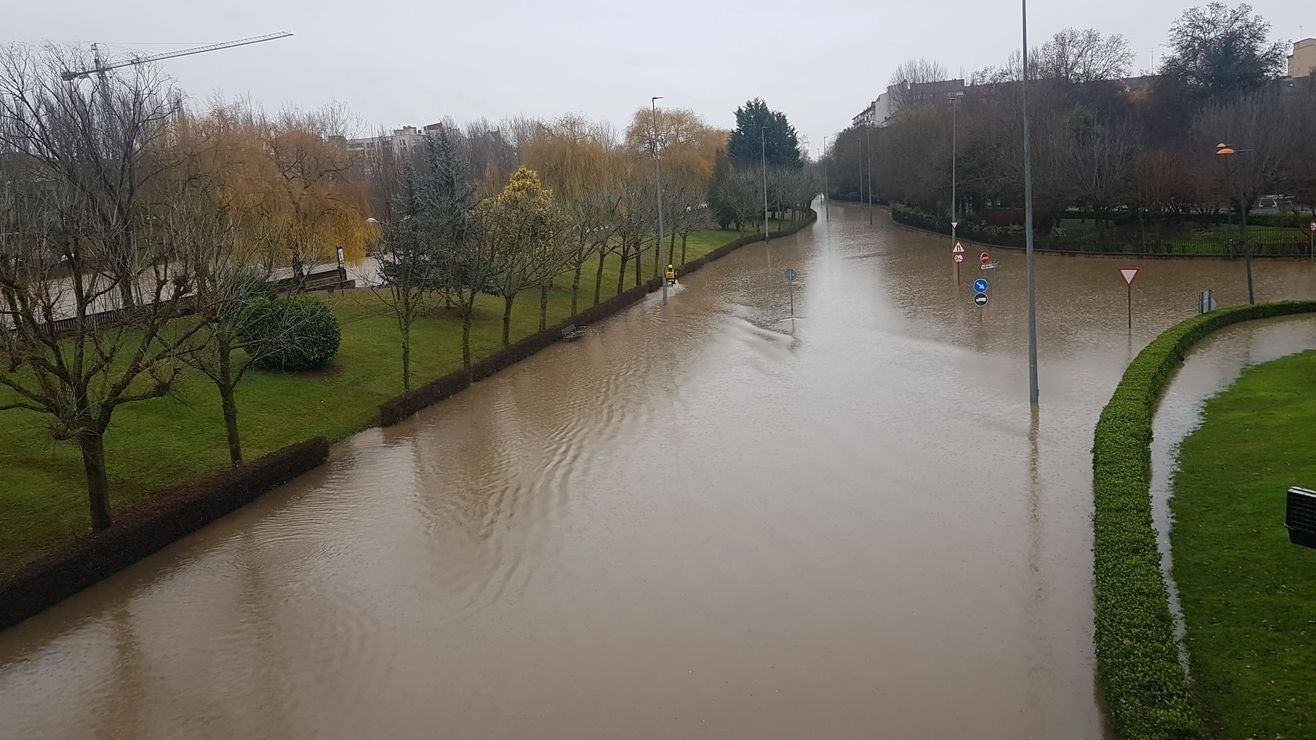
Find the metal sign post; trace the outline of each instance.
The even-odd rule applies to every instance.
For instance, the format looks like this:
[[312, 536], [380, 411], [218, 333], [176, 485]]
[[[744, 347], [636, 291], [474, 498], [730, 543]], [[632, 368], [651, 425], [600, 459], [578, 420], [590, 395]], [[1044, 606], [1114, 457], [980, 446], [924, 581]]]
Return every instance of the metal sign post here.
[[790, 317], [794, 320], [793, 299], [793, 284], [797, 275], [796, 271], [792, 268], [788, 268], [785, 272], [785, 276], [788, 283], [788, 287], [790, 296]]
[[1126, 283], [1127, 293], [1128, 323], [1128, 329], [1131, 333], [1132, 325], [1131, 300], [1131, 287], [1134, 280], [1139, 272], [1139, 268], [1120, 268], [1119, 272]]

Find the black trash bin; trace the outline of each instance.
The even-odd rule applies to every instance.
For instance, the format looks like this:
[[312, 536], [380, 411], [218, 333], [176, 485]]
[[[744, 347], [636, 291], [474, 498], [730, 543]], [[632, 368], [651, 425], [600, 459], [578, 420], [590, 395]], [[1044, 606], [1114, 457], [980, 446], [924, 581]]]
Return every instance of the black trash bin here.
[[1310, 548], [1316, 549], [1316, 492], [1298, 487], [1293, 487], [1288, 490], [1285, 525], [1288, 530], [1290, 542]]

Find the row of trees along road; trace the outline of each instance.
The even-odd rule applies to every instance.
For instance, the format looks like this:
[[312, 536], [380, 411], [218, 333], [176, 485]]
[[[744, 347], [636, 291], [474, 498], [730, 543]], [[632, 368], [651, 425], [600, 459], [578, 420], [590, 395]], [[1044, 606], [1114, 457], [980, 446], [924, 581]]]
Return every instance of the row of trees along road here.
[[[251, 368], [311, 340], [297, 317], [318, 312], [268, 311], [275, 287], [334, 257], [339, 246], [352, 263], [372, 254], [379, 262], [378, 296], [399, 327], [404, 388], [411, 389], [411, 325], [441, 302], [462, 318], [463, 367], [472, 368], [471, 331], [480, 296], [496, 296], [503, 301], [502, 344], [509, 344], [512, 307], [520, 293], [539, 290], [539, 327], [546, 327], [548, 290], [570, 275], [572, 314], [579, 309], [582, 272], [594, 265], [594, 304], [601, 302], [605, 266], [612, 257], [618, 265], [616, 293], [659, 273], [665, 255], [683, 262], [687, 237], [707, 225], [715, 173], [752, 172], [752, 156], [727, 156], [728, 136], [687, 110], [640, 110], [620, 137], [609, 125], [569, 116], [550, 122], [522, 118], [446, 125], [409, 153], [367, 159], [347, 145], [355, 120], [340, 107], [270, 116], [249, 105], [219, 101], [196, 111], [183, 106], [184, 95], [150, 65], [129, 66], [84, 81], [64, 82], [62, 73], [94, 66], [87, 54], [73, 48], [0, 47], [0, 361], [0, 411], [43, 415], [52, 439], [76, 444], [81, 452], [93, 528], [109, 527], [112, 512], [104, 441], [117, 408], [166, 396], [185, 374], [196, 372], [215, 386], [232, 464], [243, 461], [237, 395]], [[773, 201], [782, 210], [811, 200], [796, 149], [773, 166], [796, 177], [773, 174]], [[658, 244], [654, 156], [662, 160], [664, 245]], [[778, 113], [772, 123], [794, 144], [794, 132]], [[759, 136], [741, 120], [736, 141]], [[729, 220], [741, 226], [758, 222], [744, 212]]]
[[[1224, 219], [1224, 208], [1241, 215], [1267, 193], [1293, 194], [1297, 203], [1316, 215], [1316, 81], [1279, 79], [1285, 47], [1269, 40], [1269, 25], [1246, 4], [1231, 8], [1215, 3], [1186, 11], [1169, 32], [1169, 50], [1156, 76], [1129, 79], [1133, 55], [1125, 39], [1091, 30], [1062, 30], [1030, 55], [1033, 166], [1039, 233], [1055, 231], [1066, 209], [1079, 207], [1103, 229], [1115, 221], [1135, 222], [1144, 239], [1166, 225], [1189, 219]], [[872, 162], [872, 187], [877, 199], [903, 202], [930, 214], [950, 216], [952, 136], [958, 139], [956, 212], [972, 225], [1015, 226], [1022, 223], [1022, 128], [1020, 91], [1021, 63], [1017, 53], [1003, 65], [978, 71], [955, 103], [935, 83], [949, 77], [938, 63], [918, 60], [903, 65], [892, 78], [896, 111], [890, 120], [868, 132], [862, 124], [842, 131], [826, 154], [833, 194], [857, 197], [867, 158]], [[1227, 143], [1241, 152], [1227, 161], [1215, 155], [1218, 143]], [[872, 152], [866, 151], [866, 135], [872, 135]]]
[[[516, 134], [517, 168], [509, 173], [487, 166], [481, 180], [473, 180], [467, 169], [477, 145], [489, 140], [489, 130], [445, 124], [409, 157], [378, 170], [376, 190], [389, 195], [387, 214], [372, 252], [380, 264], [383, 283], [375, 292], [396, 318], [400, 334], [404, 388], [410, 390], [411, 325], [436, 300], [461, 314], [463, 366], [471, 370], [470, 331], [480, 294], [494, 295], [502, 299], [502, 345], [509, 345], [514, 302], [523, 292], [538, 290], [540, 331], [547, 328], [548, 296], [556, 281], [570, 277], [572, 315], [580, 309], [582, 274], [592, 264], [595, 271], [593, 304], [601, 302], [608, 259], [616, 258], [615, 294], [659, 276], [664, 262], [684, 263], [687, 238], [712, 218], [723, 225], [750, 226], [762, 222], [761, 156], [745, 154], [742, 141], [760, 141], [759, 127], [766, 124], [774, 145], [769, 163], [770, 201], [780, 213], [806, 205], [819, 190], [804, 171], [794, 131], [783, 114], [771, 112], [757, 99], [737, 111], [738, 128], [730, 134], [710, 127], [691, 111], [639, 109], [621, 138], [607, 125], [572, 116], [525, 126], [522, 121], [498, 127]], [[658, 244], [655, 156], [662, 162], [664, 244]], [[728, 146], [739, 161], [732, 166]]]

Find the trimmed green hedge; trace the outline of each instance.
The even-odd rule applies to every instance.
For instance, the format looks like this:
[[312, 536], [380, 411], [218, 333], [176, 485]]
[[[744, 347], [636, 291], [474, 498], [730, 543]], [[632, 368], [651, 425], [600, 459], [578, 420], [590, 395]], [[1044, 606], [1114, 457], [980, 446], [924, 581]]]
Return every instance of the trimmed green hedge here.
[[1316, 302], [1284, 302], [1223, 309], [1182, 321], [1159, 336], [1140, 352], [1128, 368], [1096, 425], [1093, 450], [1094, 502], [1095, 641], [1099, 675], [1113, 732], [1121, 738], [1189, 738], [1203, 735], [1203, 726], [1190, 691], [1189, 680], [1181, 664], [1152, 517], [1150, 494], [1150, 448], [1154, 413], [1162, 392], [1188, 349], [1216, 330], [1241, 321], [1316, 311]]

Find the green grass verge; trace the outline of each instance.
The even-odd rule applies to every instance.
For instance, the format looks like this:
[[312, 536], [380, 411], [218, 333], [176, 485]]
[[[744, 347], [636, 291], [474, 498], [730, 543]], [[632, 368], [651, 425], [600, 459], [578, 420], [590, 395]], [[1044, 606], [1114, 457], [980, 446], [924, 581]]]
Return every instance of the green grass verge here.
[[1203, 424], [1181, 444], [1172, 500], [1175, 522], [1171, 533], [1175, 578], [1181, 596], [1195, 688], [1210, 735], [1232, 738], [1316, 737], [1316, 553], [1289, 543], [1284, 525], [1285, 492], [1291, 485], [1316, 488], [1316, 455], [1311, 451], [1316, 432], [1316, 352], [1307, 352], [1246, 369], [1234, 386], [1206, 403]]
[[[1227, 255], [1241, 253], [1241, 233], [1238, 225], [1210, 224], [1151, 224], [1144, 229], [1135, 224], [1100, 228], [1093, 220], [1063, 219], [1059, 222], [1066, 239], [1052, 239], [1047, 245], [1059, 249], [1162, 254], [1204, 255]], [[1249, 241], [1256, 255], [1304, 255], [1308, 253], [1308, 234], [1303, 228], [1250, 225]]]
[[1297, 313], [1316, 312], [1316, 302], [1286, 302], [1224, 309], [1178, 323], [1155, 339], [1134, 358], [1101, 415], [1094, 434], [1094, 534], [1095, 644], [1099, 675], [1112, 730], [1121, 738], [1176, 738], [1201, 736], [1204, 728], [1190, 692], [1188, 678], [1180, 663], [1152, 518], [1149, 488], [1152, 421], [1160, 395], [1188, 349], [1219, 328], [1243, 321]]
[[[284, 374], [253, 370], [238, 388], [239, 421], [245, 458], [250, 460], [316, 435], [339, 441], [376, 423], [378, 405], [402, 392], [400, 342], [397, 325], [382, 302], [369, 290], [355, 290], [332, 296], [320, 294], [335, 310], [342, 326], [342, 346], [332, 366], [324, 372]], [[134, 504], [151, 495], [229, 466], [219, 396], [206, 378], [195, 373], [188, 375], [168, 397], [118, 408], [105, 438], [113, 509]], [[24, 411], [0, 413], [0, 572], [8, 571], [88, 531], [89, 517], [80, 455], [75, 445], [53, 442], [46, 430], [50, 417]], [[453, 312], [445, 311], [440, 302], [412, 325], [413, 388], [461, 368], [461, 322]], [[502, 299], [481, 297], [472, 336], [472, 350], [476, 360], [500, 350]], [[512, 342], [538, 332], [539, 295], [537, 290], [518, 296], [512, 318]], [[710, 230], [693, 233], [687, 243], [687, 261], [696, 259], [743, 235], [733, 231]], [[549, 326], [570, 317], [570, 273], [559, 279], [549, 298]], [[592, 306], [596, 263], [590, 262], [583, 271], [579, 309]], [[602, 300], [616, 294], [618, 262], [614, 256], [605, 265]], [[647, 281], [652, 276], [652, 263], [645, 259], [641, 276]], [[633, 287], [633, 268], [628, 265], [625, 288]]]

